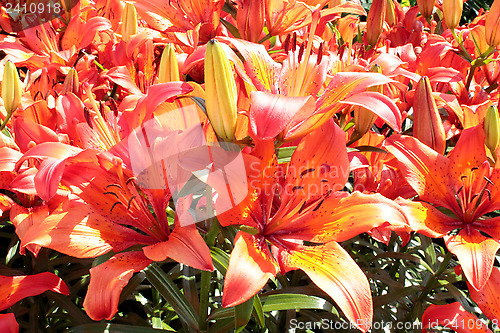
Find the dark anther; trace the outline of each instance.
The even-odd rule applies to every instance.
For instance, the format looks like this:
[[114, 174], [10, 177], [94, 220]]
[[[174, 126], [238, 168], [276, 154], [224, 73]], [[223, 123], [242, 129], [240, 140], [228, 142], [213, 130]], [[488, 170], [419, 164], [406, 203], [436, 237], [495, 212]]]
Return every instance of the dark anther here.
[[317, 64], [318, 66], [321, 62], [323, 54], [323, 51], [324, 43], [321, 43], [319, 48], [318, 51], [317, 60]]
[[117, 184], [110, 184], [106, 186], [106, 188], [111, 187], [117, 187], [121, 189], [122, 188], [121, 185]]
[[290, 42], [291, 36], [292, 35], [288, 34], [285, 40], [283, 46], [284, 44], [284, 49], [286, 53], [288, 53], [290, 48]]
[[302, 171], [300, 175], [301, 178], [305, 175], [310, 172], [314, 172], [316, 170], [313, 168], [309, 168], [309, 169]]
[[328, 179], [321, 179], [321, 182], [328, 182]]
[[463, 186], [461, 186], [457, 192], [457, 194], [459, 194], [463, 188]]
[[465, 179], [463, 178], [468, 178], [466, 177], [468, 176], [465, 175], [461, 176], [461, 180]]
[[480, 169], [477, 167], [474, 167], [470, 170], [473, 171]]
[[303, 54], [305, 49], [305, 45], [304, 43], [302, 44], [301, 45], [299, 49], [298, 57], [298, 61], [299, 63], [302, 59]]
[[117, 194], [113, 192], [105, 192], [102, 194], [111, 194], [115, 196], [117, 198], [119, 198]]
[[307, 202], [303, 202], [303, 203], [300, 209], [299, 208], [298, 214], [301, 214], [305, 207], [306, 203]]
[[112, 98], [110, 99], [109, 100], [110, 104], [110, 108], [113, 112], [113, 113], [116, 118], [118, 115], [118, 107], [116, 101]]
[[485, 190], [488, 195], [489, 201], [491, 201], [491, 194], [490, 190], [487, 189]]
[[132, 200], [137, 196], [133, 196], [129, 199], [128, 203], [127, 208], [128, 211], [130, 208], [130, 207]]
[[484, 178], [489, 184], [494, 185], [494, 183], [485, 176], [484, 177]]
[[90, 112], [88, 108], [86, 107], [84, 107], [84, 116], [86, 120], [87, 123], [91, 129], [93, 129], [93, 125], [92, 124]]
[[323, 198], [319, 203], [313, 210], [314, 211], [318, 210], [324, 201], [326, 199]]
[[292, 188], [292, 192], [293, 192], [299, 189], [303, 189], [303, 186], [295, 186]]
[[129, 177], [131, 178], [127, 179], [126, 184], [128, 185], [130, 182], [135, 180], [137, 178], [133, 177]]
[[292, 50], [295, 51], [297, 44], [297, 35], [294, 31], [293, 35], [292, 44]]
[[116, 205], [121, 204], [122, 206], [122, 203], [120, 202], [115, 202], [112, 207], [110, 211], [111, 213], [112, 211]]
[[107, 121], [107, 117], [104, 110], [104, 105], [101, 100], [99, 103], [99, 110], [101, 114], [101, 115], [105, 121]]

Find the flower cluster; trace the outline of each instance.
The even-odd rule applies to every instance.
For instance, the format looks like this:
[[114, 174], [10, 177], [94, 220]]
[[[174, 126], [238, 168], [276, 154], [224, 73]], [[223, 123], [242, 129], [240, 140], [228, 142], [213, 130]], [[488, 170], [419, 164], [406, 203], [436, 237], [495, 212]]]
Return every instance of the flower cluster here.
[[[275, 332], [312, 319], [339, 322], [367, 333], [374, 322], [413, 322], [430, 331], [442, 325], [460, 332], [490, 331], [500, 319], [496, 254], [500, 246], [500, 122], [498, 114], [500, 69], [500, 0], [496, 0], [489, 11], [481, 9], [471, 22], [461, 25], [463, 0], [418, 0], [413, 8], [392, 0], [372, 0], [368, 14], [359, 1], [311, 0], [298, 1], [256, 0], [93, 0], [81, 1], [35, 0], [37, 9], [58, 9], [57, 16], [20, 10], [33, 2], [21, 1], [17, 8], [8, 1], [0, 8], [0, 129], [0, 207], [3, 214], [0, 237], [11, 240], [1, 247], [6, 269], [0, 268], [0, 304], [10, 312], [0, 315], [0, 326], [16, 333], [22, 327], [67, 329], [105, 319], [119, 330], [122, 324], [186, 331], [258, 331], [274, 325]], [[37, 309], [26, 299], [47, 291], [46, 307]], [[46, 311], [47, 319], [37, 319], [37, 311]]]

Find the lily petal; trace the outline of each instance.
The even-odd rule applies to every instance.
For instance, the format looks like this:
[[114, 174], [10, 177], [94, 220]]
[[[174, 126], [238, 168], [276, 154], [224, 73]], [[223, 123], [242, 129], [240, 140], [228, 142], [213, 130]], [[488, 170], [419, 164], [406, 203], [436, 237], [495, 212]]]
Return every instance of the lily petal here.
[[337, 242], [331, 242], [320, 246], [301, 246], [293, 250], [280, 252], [280, 262], [288, 269], [301, 269], [310, 277], [313, 282], [330, 296], [342, 310], [345, 315], [351, 322], [354, 325], [363, 332], [367, 332], [371, 325], [373, 313], [371, 292], [369, 283], [363, 272], [345, 250]]
[[477, 290], [481, 290], [488, 280], [490, 276], [495, 258], [496, 253], [500, 247], [500, 243], [490, 238], [483, 236], [476, 230], [472, 228], [464, 228], [457, 235], [444, 237], [448, 250], [457, 256], [462, 267], [464, 273], [471, 285]]
[[[425, 311], [422, 317], [423, 333], [427, 333], [427, 329], [434, 328], [434, 325], [440, 325], [444, 327], [448, 327], [458, 333], [472, 333], [491, 332], [478, 318], [465, 310], [459, 302], [455, 302], [447, 305], [430, 305]], [[472, 328], [467, 325], [467, 323], [474, 323]]]
[[102, 319], [111, 320], [118, 310], [118, 303], [121, 292], [135, 272], [139, 272], [148, 266], [152, 261], [144, 256], [143, 252], [126, 252], [115, 255], [107, 261], [95, 267], [90, 269], [90, 276], [91, 278], [87, 294], [84, 301], [83, 305], [86, 312], [90, 318], [97, 321]]
[[38, 224], [33, 226], [27, 231], [22, 239], [20, 253], [23, 254], [27, 246], [31, 244], [35, 244], [53, 249], [62, 253], [80, 258], [92, 258], [106, 253], [112, 250], [121, 251], [133, 245], [140, 244], [151, 244], [152, 240], [148, 237], [142, 235], [126, 227], [116, 223], [111, 223], [106, 216], [93, 213], [91, 205], [82, 204], [71, 208], [65, 212], [57, 214], [52, 214]]
[[314, 100], [311, 96], [303, 97], [291, 97], [269, 93], [264, 91], [255, 91], [251, 93], [250, 120], [250, 127], [255, 138], [262, 140], [267, 140], [272, 139], [280, 134], [291, 122], [294, 117], [299, 113], [305, 113], [312, 114], [315, 108]]
[[355, 236], [379, 226], [388, 223], [403, 230], [408, 227], [407, 220], [403, 210], [395, 203], [379, 194], [364, 194], [359, 192], [355, 192], [349, 196], [341, 198], [333, 196], [327, 198], [321, 203], [316, 203], [296, 216], [291, 217], [289, 221], [274, 225], [272, 230], [266, 228], [265, 232], [277, 234], [281, 233], [290, 239], [297, 239], [320, 243], [335, 241], [339, 242], [347, 240]]
[[397, 158], [399, 167], [402, 173], [408, 182], [418, 194], [421, 200], [434, 203], [439, 206], [451, 208], [452, 204], [448, 202], [448, 197], [453, 195], [453, 189], [448, 189], [448, 173], [450, 162], [447, 158], [425, 145], [413, 137], [394, 135], [386, 139], [385, 148]]
[[494, 267], [491, 273], [490, 277], [487, 282], [482, 289], [478, 291], [473, 288], [469, 288], [470, 295], [472, 299], [479, 307], [484, 314], [491, 320], [500, 320], [500, 296], [498, 292], [500, 288], [500, 268]]
[[157, 243], [143, 248], [144, 253], [146, 257], [154, 261], [162, 261], [169, 257], [176, 261], [187, 265], [197, 269], [211, 271], [213, 270], [212, 261], [210, 251], [203, 239], [197, 230], [195, 224], [183, 227], [176, 225], [168, 240], [164, 242]]
[[34, 275], [14, 276], [0, 276], [0, 311], [8, 308], [26, 297], [38, 295], [46, 291], [51, 291], [67, 295], [69, 295], [69, 290], [66, 284], [58, 277], [52, 273], [48, 272], [45, 272]]
[[297, 201], [313, 199], [323, 195], [330, 191], [336, 192], [340, 190], [344, 187], [349, 175], [350, 171], [349, 161], [347, 151], [344, 147], [346, 138], [345, 133], [341, 128], [332, 121], [328, 122], [302, 139], [292, 156], [286, 175], [287, 182], [282, 195], [282, 202], [285, 203], [289, 200]]
[[249, 299], [262, 289], [269, 279], [277, 274], [279, 270], [278, 265], [270, 252], [266, 243], [261, 241], [254, 236], [243, 232], [238, 232], [235, 238], [234, 246], [225, 278], [222, 303], [224, 307], [231, 307], [242, 303]]
[[463, 224], [461, 221], [455, 218], [450, 217], [441, 212], [433, 206], [427, 203], [407, 200], [398, 197], [395, 201], [399, 204], [407, 216], [410, 226], [414, 231], [433, 238], [442, 237]]
[[0, 314], [0, 331], [6, 333], [18, 333], [19, 331], [19, 325], [16, 320], [15, 318], [15, 314], [13, 313], [8, 313], [6, 314]]

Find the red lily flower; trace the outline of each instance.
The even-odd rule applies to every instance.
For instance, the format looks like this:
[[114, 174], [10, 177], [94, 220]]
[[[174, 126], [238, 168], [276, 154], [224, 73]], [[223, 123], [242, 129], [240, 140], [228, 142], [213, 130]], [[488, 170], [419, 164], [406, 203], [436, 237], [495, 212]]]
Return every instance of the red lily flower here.
[[[351, 195], [337, 191], [343, 188], [349, 173], [349, 167], [345, 142], [345, 134], [332, 120], [303, 138], [293, 155], [288, 167], [283, 170], [277, 165], [273, 141], [258, 141], [252, 155], [247, 155], [247, 166], [249, 194], [245, 200], [234, 209], [218, 216], [221, 225], [241, 224], [256, 228], [255, 232], [250, 234], [240, 231], [236, 236], [224, 285], [223, 306], [234, 306], [247, 300], [260, 290], [268, 280], [279, 272], [285, 273], [291, 270], [301, 269], [322, 289], [335, 300], [349, 320], [365, 333], [371, 325], [372, 309], [370, 287], [364, 274], [339, 243], [387, 222], [405, 226], [406, 219], [401, 209], [391, 201], [379, 195], [367, 195], [356, 192]], [[318, 246], [304, 245], [302, 241], [315, 242]]]
[[[414, 138], [396, 135], [392, 136], [387, 140], [386, 147], [398, 160], [399, 167], [408, 182], [418, 194], [421, 202], [402, 200], [398, 201], [407, 212], [411, 227], [416, 231], [430, 237], [443, 237], [449, 250], [457, 256], [468, 280], [475, 289], [480, 290], [488, 280], [492, 269], [495, 255], [500, 246], [499, 217], [487, 218], [486, 214], [500, 208], [500, 194], [499, 187], [493, 185], [500, 181], [500, 170], [497, 165], [492, 168], [487, 159], [485, 148], [485, 135], [482, 123], [474, 127], [463, 130], [460, 138], [454, 149], [446, 157], [434, 151]], [[451, 213], [446, 215], [438, 209], [439, 206], [447, 210]], [[458, 229], [458, 234], [453, 232]], [[491, 237], [486, 237], [483, 232]]]
[[[36, 274], [35, 275], [13, 276], [0, 276], [0, 310], [5, 310], [26, 297], [38, 295], [46, 291], [51, 291], [67, 295], [69, 295], [69, 290], [66, 284], [58, 277], [52, 273], [48, 272]], [[11, 312], [6, 314], [0, 314], [0, 331], [11, 333], [19, 331], [19, 326], [15, 319], [15, 315]]]

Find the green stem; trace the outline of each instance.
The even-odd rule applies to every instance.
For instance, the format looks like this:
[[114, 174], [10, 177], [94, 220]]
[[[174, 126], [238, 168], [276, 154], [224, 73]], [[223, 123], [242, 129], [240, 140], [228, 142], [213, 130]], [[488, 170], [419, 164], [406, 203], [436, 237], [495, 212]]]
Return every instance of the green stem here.
[[472, 62], [473, 60], [472, 58], [463, 45], [459, 40], [457, 35], [455, 31], [455, 29], [451, 29], [452, 34], [455, 40], [459, 45], [465, 57], [468, 62]]
[[5, 128], [12, 115], [15, 112], [10, 112], [12, 113], [8, 113], [6, 118], [3, 124], [1, 125], [0, 130], [1, 131], [3, 131]]
[[472, 65], [468, 75], [467, 80], [465, 86], [466, 90], [469, 91], [469, 88], [472, 81], [473, 77], [475, 71], [478, 67], [474, 65]]
[[442, 262], [439, 267], [436, 271], [430, 278], [427, 282], [422, 292], [417, 299], [413, 304], [414, 305], [407, 318], [407, 321], [413, 321], [415, 318], [415, 310], [418, 308], [422, 308], [417, 306], [419, 304], [423, 302], [428, 295], [434, 288], [439, 278], [445, 270], [450, 262], [453, 256], [452, 252], [448, 252], [444, 257]]
[[209, 298], [211, 279], [211, 272], [207, 271], [202, 271], [201, 274], [200, 300], [199, 305], [200, 305], [199, 324], [200, 332], [206, 332], [208, 328], [208, 322], [207, 322], [209, 303]]
[[267, 35], [262, 38], [262, 39], [257, 42], [259, 44], [263, 43], [264, 42], [273, 37], [271, 34], [267, 34]]

